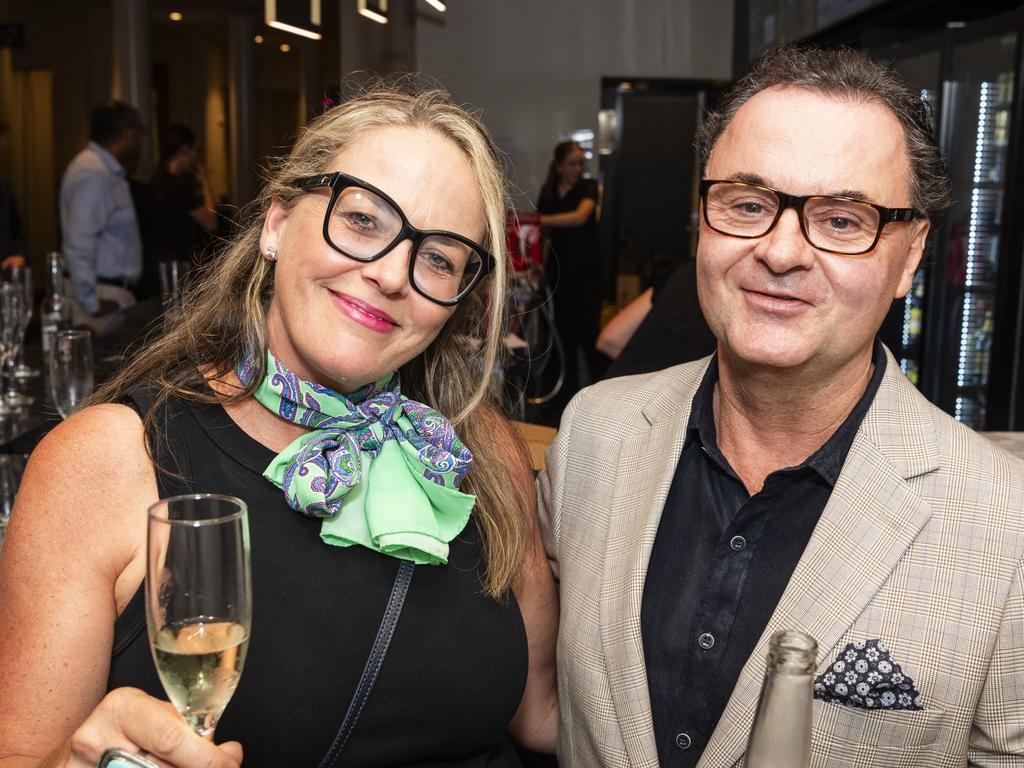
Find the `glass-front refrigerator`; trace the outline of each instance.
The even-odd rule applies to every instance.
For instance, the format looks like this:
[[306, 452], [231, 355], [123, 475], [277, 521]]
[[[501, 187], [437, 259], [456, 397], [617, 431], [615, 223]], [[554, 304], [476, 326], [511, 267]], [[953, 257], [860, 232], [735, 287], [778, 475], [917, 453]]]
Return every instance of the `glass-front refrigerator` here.
[[1024, 317], [1024, 288], [1021, 283], [1022, 233], [1020, 210], [1024, 192], [1018, 99], [1023, 13], [999, 19], [991, 19], [904, 44], [870, 50], [877, 59], [890, 61], [932, 108], [939, 140], [947, 161], [951, 188], [951, 207], [930, 238], [931, 247], [905, 299], [894, 304], [879, 333], [908, 377], [936, 405], [977, 430], [1021, 429], [1024, 414], [1018, 406], [1022, 360], [1021, 324]]
[[949, 47], [948, 67], [942, 95], [941, 140], [950, 171], [952, 203], [946, 217], [938, 247], [938, 268], [929, 277], [931, 291], [925, 354], [931, 368], [927, 373], [926, 393], [939, 406], [976, 430], [990, 426], [988, 416], [993, 345], [1003, 262], [1011, 256], [1005, 237], [1008, 227], [1008, 150], [1015, 91], [1015, 71], [1018, 55], [1018, 33], [1013, 31], [953, 44]]
[[[881, 338], [893, 353], [905, 375], [917, 386], [922, 387], [925, 318], [928, 280], [933, 268], [933, 260], [926, 258], [914, 276], [910, 291], [904, 299], [895, 302], [880, 331]], [[932, 39], [908, 52], [906, 46], [901, 46], [897, 56], [888, 55], [897, 51], [874, 51], [876, 58], [891, 61], [893, 67], [916, 89], [935, 115], [941, 114], [940, 96], [942, 89], [942, 59], [940, 42]], [[938, 120], [935, 124], [938, 133]]]

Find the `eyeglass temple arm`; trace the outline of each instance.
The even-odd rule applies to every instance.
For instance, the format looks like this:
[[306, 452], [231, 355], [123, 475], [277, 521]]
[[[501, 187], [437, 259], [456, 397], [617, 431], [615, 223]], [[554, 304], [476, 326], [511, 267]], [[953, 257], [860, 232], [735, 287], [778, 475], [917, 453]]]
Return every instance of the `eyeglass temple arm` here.
[[899, 208], [895, 209], [887, 209], [888, 214], [885, 220], [887, 222], [904, 222], [913, 220], [919, 213], [916, 209], [910, 208]]
[[320, 187], [331, 186], [334, 180], [337, 176], [337, 172], [309, 177], [305, 177], [298, 179], [293, 182], [293, 186], [300, 189], [307, 190]]

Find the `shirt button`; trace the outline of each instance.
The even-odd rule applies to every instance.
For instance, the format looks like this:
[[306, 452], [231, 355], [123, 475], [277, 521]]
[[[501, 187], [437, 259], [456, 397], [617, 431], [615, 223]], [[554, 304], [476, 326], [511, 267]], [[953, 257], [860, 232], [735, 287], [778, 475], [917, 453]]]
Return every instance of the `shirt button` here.
[[743, 550], [746, 546], [746, 541], [744, 537], [738, 535], [731, 538], [730, 545], [733, 550], [737, 552]]
[[692, 743], [691, 739], [687, 733], [681, 732], [676, 735], [675, 740], [675, 745], [682, 751], [688, 750]]
[[715, 639], [713, 635], [709, 633], [702, 633], [698, 638], [698, 642], [701, 648], [705, 650], [711, 649], [715, 643]]

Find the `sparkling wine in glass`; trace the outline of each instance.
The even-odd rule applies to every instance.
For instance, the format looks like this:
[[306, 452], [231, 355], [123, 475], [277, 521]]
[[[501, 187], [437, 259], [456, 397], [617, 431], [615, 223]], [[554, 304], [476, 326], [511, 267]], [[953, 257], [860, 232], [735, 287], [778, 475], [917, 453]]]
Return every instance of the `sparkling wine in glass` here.
[[244, 664], [251, 626], [251, 576], [246, 503], [234, 497], [211, 494], [200, 494], [166, 498], [149, 507], [148, 522], [146, 588], [146, 611], [148, 635], [157, 671], [168, 697], [196, 733], [211, 740], [218, 721], [236, 689]]

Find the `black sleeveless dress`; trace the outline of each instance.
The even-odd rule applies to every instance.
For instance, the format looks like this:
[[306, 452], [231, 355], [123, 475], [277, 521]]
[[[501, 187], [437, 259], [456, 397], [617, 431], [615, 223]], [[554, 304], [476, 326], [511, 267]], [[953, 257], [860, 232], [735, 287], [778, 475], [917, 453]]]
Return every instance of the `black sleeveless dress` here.
[[[338, 548], [319, 540], [320, 521], [308, 519], [287, 507], [282, 492], [261, 476], [275, 454], [243, 432], [222, 408], [172, 400], [159, 419], [158, 462], [184, 479], [157, 472], [160, 497], [189, 493], [216, 492], [240, 497], [248, 504], [253, 570], [253, 625], [246, 663], [237, 689], [217, 728], [216, 741], [237, 740], [244, 744], [244, 768], [316, 768], [329, 749], [357, 685], [392, 588], [399, 561], [359, 547]], [[336, 766], [432, 766], [507, 768], [521, 764], [505, 730], [520, 701], [528, 672], [525, 629], [514, 597], [499, 603], [481, 594], [481, 545], [473, 521], [451, 545], [447, 566], [417, 566], [391, 645], [365, 708]], [[108, 687], [135, 686], [166, 700], [155, 671], [146, 636], [141, 588], [117, 621]], [[141, 413], [149, 399], [138, 391], [129, 403]]]

